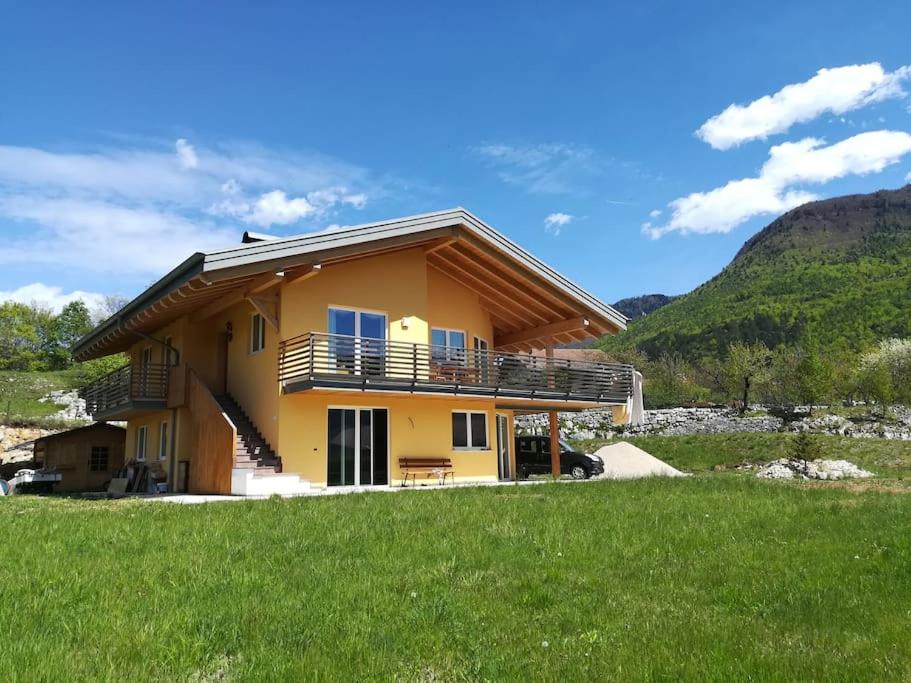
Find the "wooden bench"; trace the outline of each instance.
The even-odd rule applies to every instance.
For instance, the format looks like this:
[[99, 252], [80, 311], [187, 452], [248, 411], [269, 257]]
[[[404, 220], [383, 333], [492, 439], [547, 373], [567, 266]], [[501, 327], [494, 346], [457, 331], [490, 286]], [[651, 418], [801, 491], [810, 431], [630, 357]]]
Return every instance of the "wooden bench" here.
[[399, 466], [402, 473], [402, 487], [406, 486], [409, 476], [415, 486], [416, 484], [416, 474], [423, 473], [427, 479], [432, 475], [437, 476], [441, 485], [444, 485], [447, 476], [451, 477], [454, 483], [454, 472], [451, 460], [447, 458], [413, 457], [401, 457], [399, 460]]

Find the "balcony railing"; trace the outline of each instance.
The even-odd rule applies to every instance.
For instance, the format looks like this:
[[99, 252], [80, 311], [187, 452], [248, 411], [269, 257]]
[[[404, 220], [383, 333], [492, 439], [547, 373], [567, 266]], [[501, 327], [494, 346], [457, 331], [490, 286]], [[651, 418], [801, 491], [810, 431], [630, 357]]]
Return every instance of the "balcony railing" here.
[[168, 394], [168, 384], [169, 366], [165, 364], [135, 364], [122, 367], [104, 376], [79, 390], [80, 395], [86, 402], [86, 411], [95, 417], [108, 416], [119, 411], [133, 408], [145, 404], [150, 406], [158, 402], [166, 402]]
[[539, 356], [466, 349], [311, 332], [280, 342], [278, 379], [287, 393], [317, 387], [465, 394], [486, 396], [617, 403], [626, 401], [632, 391], [633, 367], [628, 365], [561, 359], [548, 359]]

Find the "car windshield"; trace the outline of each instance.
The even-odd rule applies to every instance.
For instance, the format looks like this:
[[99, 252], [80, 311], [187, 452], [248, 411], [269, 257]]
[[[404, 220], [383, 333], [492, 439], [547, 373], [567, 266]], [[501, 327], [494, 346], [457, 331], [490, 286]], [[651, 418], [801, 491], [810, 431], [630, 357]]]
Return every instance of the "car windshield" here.
[[559, 440], [560, 446], [562, 451], [572, 451], [576, 450], [565, 440], [561, 439]]

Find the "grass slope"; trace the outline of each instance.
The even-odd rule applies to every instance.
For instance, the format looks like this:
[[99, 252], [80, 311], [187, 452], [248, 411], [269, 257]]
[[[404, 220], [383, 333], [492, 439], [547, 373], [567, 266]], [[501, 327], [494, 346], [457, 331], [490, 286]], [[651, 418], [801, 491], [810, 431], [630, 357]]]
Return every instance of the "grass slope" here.
[[664, 352], [679, 352], [690, 357], [717, 355], [733, 340], [764, 341], [771, 346], [793, 342], [809, 331], [826, 348], [858, 348], [888, 336], [911, 336], [911, 318], [908, 314], [908, 302], [911, 297], [911, 185], [899, 190], [813, 202], [787, 213], [749, 240], [733, 261], [715, 278], [630, 325], [629, 331], [599, 342], [608, 351], [637, 347], [654, 357]]
[[[0, 499], [0, 542], [8, 550], [0, 567], [0, 642], [4, 643], [5, 676], [17, 680], [210, 680], [222, 675], [234, 680], [590, 680], [623, 679], [759, 680], [898, 680], [911, 678], [911, 650], [907, 638], [911, 599], [911, 544], [907, 533], [911, 496], [758, 480], [725, 472], [682, 479], [421, 491], [181, 507], [133, 501], [101, 502], [23, 497]], [[705, 453], [718, 447], [649, 439], [709, 467]]]
[[38, 422], [59, 410], [59, 407], [51, 402], [39, 402], [40, 398], [55, 390], [75, 388], [75, 382], [73, 371], [45, 372], [0, 371], [0, 423]]

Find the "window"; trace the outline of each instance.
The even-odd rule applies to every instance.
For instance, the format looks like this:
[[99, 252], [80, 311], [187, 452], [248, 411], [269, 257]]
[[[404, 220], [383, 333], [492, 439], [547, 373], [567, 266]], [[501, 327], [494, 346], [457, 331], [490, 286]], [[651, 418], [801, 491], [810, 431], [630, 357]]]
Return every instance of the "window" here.
[[161, 361], [163, 365], [171, 365], [174, 355], [171, 350], [173, 346], [173, 341], [171, 336], [166, 336], [163, 340], [164, 345], [161, 349]]
[[444, 329], [442, 328], [433, 328], [431, 331], [431, 356], [433, 361], [440, 362], [446, 362], [464, 364], [466, 359], [465, 355], [466, 335], [464, 331]]
[[89, 464], [89, 470], [92, 472], [104, 472], [108, 470], [109, 456], [109, 448], [106, 446], [93, 446], [91, 449]]
[[165, 460], [167, 455], [168, 447], [168, 422], [164, 421], [160, 423], [158, 457], [159, 460]]
[[265, 321], [261, 314], [256, 313], [251, 318], [250, 353], [255, 354], [265, 349]]
[[136, 442], [135, 459], [138, 461], [145, 461], [147, 453], [148, 433], [148, 428], [145, 426], [141, 426], [137, 429], [136, 438]]
[[487, 413], [471, 411], [454, 411], [452, 415], [452, 441], [453, 449], [474, 450], [488, 450], [488, 444]]
[[142, 349], [141, 360], [141, 366], [147, 366], [151, 365], [152, 361], [153, 351], [151, 346]]

